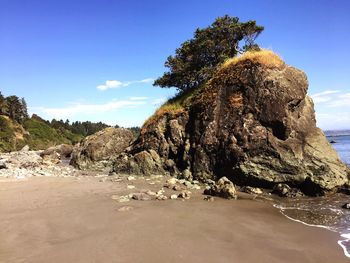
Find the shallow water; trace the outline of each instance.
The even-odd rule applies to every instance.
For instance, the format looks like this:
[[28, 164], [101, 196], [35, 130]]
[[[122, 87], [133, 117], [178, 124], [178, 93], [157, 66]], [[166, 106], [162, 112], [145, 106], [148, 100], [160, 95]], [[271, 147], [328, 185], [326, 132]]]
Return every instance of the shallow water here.
[[342, 194], [337, 194], [330, 197], [322, 197], [312, 198], [308, 197], [292, 199], [287, 199], [279, 198], [275, 200], [275, 207], [279, 209], [281, 213], [290, 219], [310, 226], [324, 228], [339, 234], [338, 244], [342, 247], [346, 256], [350, 258], [350, 210], [342, 209], [341, 206], [350, 200], [349, 196]]
[[[292, 199], [280, 198], [275, 199], [275, 207], [279, 209], [281, 213], [290, 219], [310, 226], [324, 228], [339, 234], [338, 245], [342, 247], [345, 255], [350, 258], [350, 210], [348, 210], [341, 208], [342, 205], [350, 202], [350, 196], [342, 194], [337, 194], [330, 197], [322, 197], [312, 198], [308, 197]], [[327, 138], [330, 142], [333, 141], [332, 145], [338, 153], [341, 160], [350, 166], [350, 135], [338, 135], [334, 131], [331, 136], [327, 136]]]

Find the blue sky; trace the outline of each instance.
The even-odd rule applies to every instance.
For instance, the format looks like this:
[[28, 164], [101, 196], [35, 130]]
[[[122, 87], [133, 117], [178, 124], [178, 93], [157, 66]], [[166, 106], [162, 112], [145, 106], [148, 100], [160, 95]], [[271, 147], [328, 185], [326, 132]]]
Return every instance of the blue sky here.
[[26, 98], [30, 110], [48, 119], [55, 118], [98, 121], [125, 126], [141, 125], [164, 100], [174, 95], [175, 89], [163, 89], [152, 86], [152, 80], [162, 75], [165, 70], [163, 61], [184, 41], [192, 37], [194, 30], [198, 27], [204, 27], [212, 23], [216, 17], [227, 14], [238, 17], [243, 21], [253, 19], [266, 28], [257, 41], [261, 46], [273, 49], [288, 63], [305, 71], [309, 79], [309, 94], [314, 98], [318, 124], [323, 129], [337, 129], [350, 128], [350, 54], [349, 50], [350, 34], [350, 1], [342, 0], [275, 1], [269, 0], [252, 1], [217, 0], [213, 1], [181, 0], [174, 1], [156, 0], [143, 1], [91, 0], [0, 0], [0, 90], [6, 95], [14, 94]]

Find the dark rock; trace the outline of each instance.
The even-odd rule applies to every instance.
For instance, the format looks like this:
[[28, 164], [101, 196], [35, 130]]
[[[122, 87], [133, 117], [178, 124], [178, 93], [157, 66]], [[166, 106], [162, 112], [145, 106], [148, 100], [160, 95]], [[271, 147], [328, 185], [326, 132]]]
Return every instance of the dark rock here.
[[294, 198], [303, 196], [303, 194], [300, 190], [296, 188], [292, 188], [286, 184], [276, 184], [273, 189], [273, 193], [278, 195], [282, 197], [289, 197]]
[[346, 204], [342, 205], [342, 208], [346, 209], [350, 209], [350, 203], [344, 203]]
[[98, 170], [102, 171], [111, 170], [112, 164], [115, 158], [124, 151], [130, 144], [133, 140], [133, 136], [132, 132], [126, 129], [122, 128], [107, 128], [87, 137], [80, 143], [74, 147], [72, 154], [72, 158], [70, 164], [82, 170], [87, 169]]
[[332, 144], [337, 143], [335, 140], [331, 140], [330, 143]]
[[287, 196], [291, 190], [291, 188], [286, 184], [277, 184], [273, 189], [273, 193], [274, 193], [282, 197], [287, 197]]
[[142, 201], [148, 201], [152, 199], [151, 196], [145, 193], [133, 193], [132, 195], [132, 199]]
[[1, 161], [0, 162], [0, 169], [7, 169], [7, 166], [5, 162]]
[[213, 185], [208, 189], [207, 188], [204, 192], [204, 194], [209, 195], [222, 197], [228, 199], [235, 199], [237, 198], [236, 191], [234, 184], [228, 179], [225, 177], [223, 177], [219, 179], [217, 183]]
[[[156, 173], [169, 173], [174, 176], [181, 176], [200, 181], [215, 180], [225, 176], [237, 185], [270, 188], [281, 183], [295, 186], [309, 195], [322, 195], [335, 190], [346, 182], [348, 169], [331, 146], [321, 130], [317, 128], [312, 100], [307, 94], [308, 84], [307, 77], [302, 71], [287, 65], [282, 62], [277, 64], [261, 62], [258, 58], [254, 60], [242, 58], [238, 63], [227, 63], [219, 69], [212, 79], [201, 88], [194, 92], [179, 109], [170, 111], [159, 111], [144, 124], [139, 138], [125, 153], [117, 158], [114, 167], [114, 172], [143, 174]], [[266, 61], [274, 61], [267, 56]], [[170, 158], [175, 164], [169, 162]]]

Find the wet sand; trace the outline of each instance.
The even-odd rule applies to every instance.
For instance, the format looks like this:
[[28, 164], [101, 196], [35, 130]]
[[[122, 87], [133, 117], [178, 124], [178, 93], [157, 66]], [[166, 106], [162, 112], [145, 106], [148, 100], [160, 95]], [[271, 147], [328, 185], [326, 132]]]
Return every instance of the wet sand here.
[[98, 178], [88, 177], [68, 178], [33, 177], [22, 181], [0, 181], [0, 262], [133, 262], [163, 262], [270, 262], [348, 262], [337, 242], [338, 235], [326, 230], [310, 227], [289, 220], [283, 216], [269, 203], [256, 200], [242, 200], [232, 201], [215, 198], [214, 202], [205, 202], [199, 194], [189, 200], [143, 201], [133, 201], [121, 203], [111, 199], [111, 195], [125, 192], [125, 183], [99, 182]]

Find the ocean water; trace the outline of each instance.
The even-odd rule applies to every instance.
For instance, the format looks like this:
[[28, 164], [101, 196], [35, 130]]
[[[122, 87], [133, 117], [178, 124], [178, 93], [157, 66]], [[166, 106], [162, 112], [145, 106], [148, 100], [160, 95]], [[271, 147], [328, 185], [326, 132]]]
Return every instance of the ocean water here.
[[[336, 194], [329, 197], [320, 197], [314, 198], [306, 197], [293, 199], [281, 198], [276, 198], [274, 202], [276, 208], [278, 208], [283, 215], [292, 220], [313, 227], [320, 227], [338, 233], [339, 237], [337, 244], [343, 249], [345, 257], [350, 258], [350, 210], [343, 209], [341, 206], [346, 203], [350, 203], [350, 196], [343, 194]], [[346, 134], [338, 134], [335, 132], [330, 132], [331, 135], [327, 136], [327, 138], [330, 142], [333, 141], [332, 145], [338, 153], [341, 160], [350, 167], [350, 135]]]
[[340, 135], [336, 136], [327, 136], [327, 138], [329, 141], [333, 141], [332, 145], [338, 153], [343, 162], [345, 162], [349, 167], [350, 165], [350, 135]]

